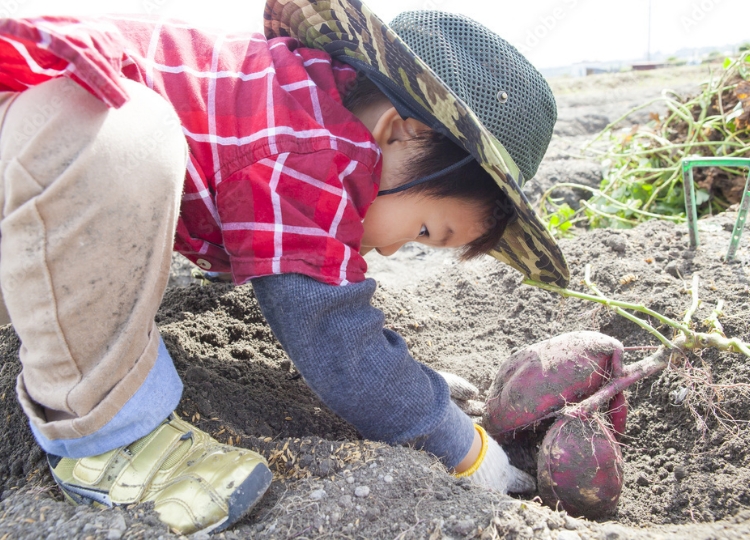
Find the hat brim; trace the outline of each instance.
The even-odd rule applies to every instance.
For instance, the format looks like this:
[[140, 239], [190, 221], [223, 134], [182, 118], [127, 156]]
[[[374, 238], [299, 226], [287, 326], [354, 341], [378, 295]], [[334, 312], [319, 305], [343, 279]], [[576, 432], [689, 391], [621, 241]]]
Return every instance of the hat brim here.
[[493, 178], [514, 205], [518, 219], [508, 226], [504, 235], [491, 254], [533, 280], [564, 287], [569, 283], [569, 270], [559, 246], [534, 211], [520, 188], [521, 173], [504, 147], [482, 124], [476, 116], [465, 104], [401, 39], [396, 33], [359, 0], [267, 0], [264, 17], [266, 38], [290, 36], [299, 40], [304, 46], [324, 50], [333, 57], [384, 75], [402, 93], [407, 93], [413, 106], [420, 110], [420, 118], [435, 126], [433, 120], [476, 159]]

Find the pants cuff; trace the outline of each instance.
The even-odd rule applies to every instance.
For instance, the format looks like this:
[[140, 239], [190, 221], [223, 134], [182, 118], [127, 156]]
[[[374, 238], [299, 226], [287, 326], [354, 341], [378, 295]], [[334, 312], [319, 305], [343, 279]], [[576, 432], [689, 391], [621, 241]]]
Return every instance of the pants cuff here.
[[139, 389], [113, 418], [99, 430], [86, 436], [73, 439], [49, 439], [43, 436], [31, 421], [31, 429], [38, 443], [46, 452], [63, 457], [78, 458], [98, 455], [116, 448], [130, 444], [148, 434], [164, 421], [176, 408], [182, 395], [183, 385], [163, 341], [159, 338], [158, 356], [152, 369]]

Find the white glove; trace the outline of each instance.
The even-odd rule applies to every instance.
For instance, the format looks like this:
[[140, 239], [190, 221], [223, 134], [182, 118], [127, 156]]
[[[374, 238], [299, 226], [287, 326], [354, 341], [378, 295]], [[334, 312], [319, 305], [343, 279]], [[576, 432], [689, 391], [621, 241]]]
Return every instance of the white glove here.
[[529, 493], [536, 490], [536, 483], [532, 476], [511, 465], [507, 456], [502, 448], [495, 440], [488, 436], [482, 427], [475, 424], [475, 428], [479, 433], [482, 440], [482, 448], [475, 464], [467, 470], [457, 475], [459, 477], [466, 477], [474, 483], [496, 490], [504, 494], [509, 492], [516, 493]]
[[465, 379], [450, 372], [438, 371], [437, 373], [445, 380], [449, 388], [451, 397], [460, 400], [466, 400], [475, 399], [479, 396], [479, 391], [476, 386], [475, 386]]
[[484, 403], [475, 399], [479, 396], [479, 389], [475, 386], [465, 379], [457, 375], [448, 372], [438, 371], [437, 373], [445, 380], [449, 388], [451, 398], [463, 412], [471, 416], [482, 416], [484, 412]]

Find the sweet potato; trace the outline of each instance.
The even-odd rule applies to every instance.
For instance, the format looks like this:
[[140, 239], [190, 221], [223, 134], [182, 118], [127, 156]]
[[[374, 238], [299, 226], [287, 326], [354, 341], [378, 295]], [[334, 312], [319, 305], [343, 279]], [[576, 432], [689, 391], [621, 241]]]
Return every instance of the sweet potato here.
[[515, 430], [529, 427], [569, 403], [578, 402], [593, 394], [605, 382], [609, 379], [613, 370], [620, 374], [623, 348], [618, 340], [597, 332], [581, 331], [564, 334], [532, 345], [517, 352], [502, 364], [489, 390], [484, 425], [488, 432], [501, 443], [509, 442]]
[[628, 409], [628, 405], [624, 393], [620, 392], [612, 398], [609, 404], [609, 409], [608, 414], [615, 437], [619, 440], [625, 432]]
[[550, 428], [544, 438], [538, 457], [538, 490], [543, 502], [553, 508], [562, 507], [571, 515], [594, 519], [605, 517], [613, 513], [618, 503], [623, 483], [623, 460], [619, 446], [603, 418], [597, 414], [585, 419], [565, 417], [558, 419]]

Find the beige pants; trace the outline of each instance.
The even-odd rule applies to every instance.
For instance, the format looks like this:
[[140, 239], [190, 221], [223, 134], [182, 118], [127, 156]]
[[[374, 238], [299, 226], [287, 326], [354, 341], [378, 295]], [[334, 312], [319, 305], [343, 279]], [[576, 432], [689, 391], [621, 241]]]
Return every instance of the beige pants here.
[[9, 316], [22, 342], [20, 356], [23, 368], [16, 385], [20, 402], [37, 429], [48, 439], [70, 439], [90, 434], [109, 422], [141, 385], [155, 362], [159, 337], [154, 318], [168, 280], [171, 252], [187, 157], [187, 144], [172, 106], [147, 87], [125, 80], [131, 100], [119, 110], [111, 109], [68, 79], [55, 79], [18, 94], [0, 93], [0, 281]]

